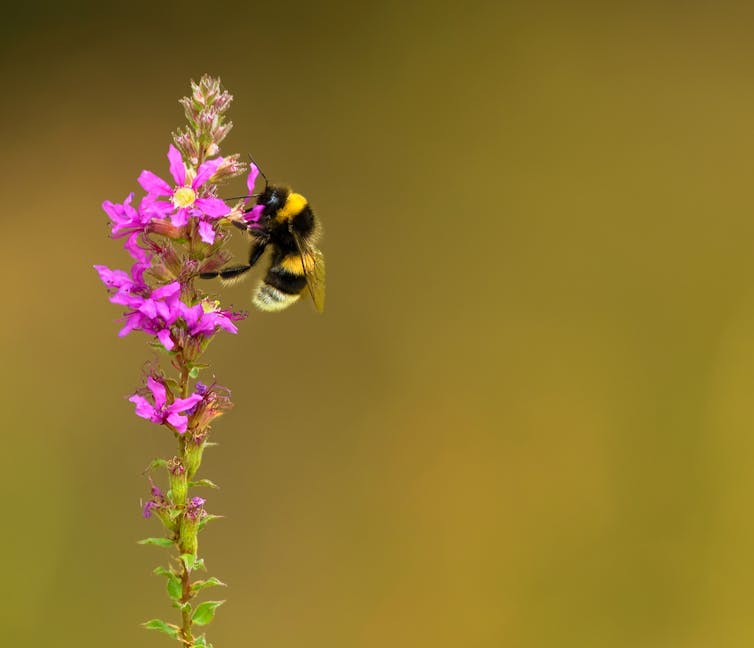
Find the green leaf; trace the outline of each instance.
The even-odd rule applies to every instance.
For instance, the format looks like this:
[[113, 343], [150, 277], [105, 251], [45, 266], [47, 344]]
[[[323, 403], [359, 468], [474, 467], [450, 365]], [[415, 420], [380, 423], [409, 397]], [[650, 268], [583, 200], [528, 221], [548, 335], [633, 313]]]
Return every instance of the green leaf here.
[[169, 351], [163, 346], [161, 342], [157, 341], [150, 341], [147, 345], [156, 350], [168, 355], [172, 356], [176, 355], [177, 351]]
[[200, 520], [198, 525], [198, 529], [203, 529], [206, 524], [211, 521], [216, 519], [220, 519], [225, 516], [219, 515], [208, 514]]
[[146, 538], [138, 541], [138, 544], [145, 545], [153, 545], [163, 547], [171, 547], [174, 543], [172, 539], [166, 538], [160, 538], [153, 537], [149, 538]]
[[157, 566], [153, 571], [154, 574], [168, 576], [173, 575], [173, 572], [167, 568], [163, 566]]
[[210, 578], [205, 580], [200, 580], [193, 583], [191, 587], [192, 593], [198, 592], [203, 589], [214, 586], [221, 586], [226, 587], [226, 584], [215, 577]]
[[202, 635], [194, 639], [194, 648], [213, 648], [212, 644], [208, 643], [207, 644], [206, 635]]
[[197, 568], [199, 561], [195, 555], [188, 553], [184, 553], [186, 554], [181, 554], [180, 558], [184, 564], [187, 570], [190, 572]]
[[178, 601], [174, 601], [173, 606], [174, 607], [182, 612], [186, 611], [189, 615], [191, 613], [192, 607], [191, 603], [187, 601], [187, 602], [182, 603]]
[[204, 486], [215, 489], [219, 489], [221, 487], [208, 479], [200, 479], [202, 480], [188, 482], [190, 487], [200, 486]]
[[168, 576], [167, 585], [167, 592], [170, 598], [174, 600], [177, 600], [181, 598], [183, 593], [183, 586], [181, 580], [177, 577], [172, 574]]
[[155, 459], [149, 464], [148, 469], [152, 469], [160, 467], [167, 467], [167, 460], [159, 458], [158, 458], [156, 459]]
[[223, 604], [226, 601], [206, 601], [208, 602], [201, 603], [195, 610], [192, 616], [192, 622], [198, 625], [205, 625], [212, 621], [216, 608]]
[[197, 365], [193, 365], [189, 371], [189, 377], [193, 379], [199, 378], [198, 377], [202, 368], [204, 368], [203, 366]]
[[153, 619], [142, 624], [142, 626], [148, 629], [156, 630], [164, 633], [173, 638], [177, 638], [179, 633], [179, 628], [176, 626], [159, 619]]

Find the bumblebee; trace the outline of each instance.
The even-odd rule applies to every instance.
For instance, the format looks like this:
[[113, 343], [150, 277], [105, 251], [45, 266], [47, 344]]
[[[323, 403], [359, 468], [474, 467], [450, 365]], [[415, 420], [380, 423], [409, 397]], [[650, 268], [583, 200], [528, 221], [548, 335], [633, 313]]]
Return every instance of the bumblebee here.
[[225, 283], [232, 283], [239, 279], [257, 263], [267, 248], [271, 248], [270, 266], [262, 280], [255, 289], [252, 298], [253, 304], [262, 311], [280, 311], [294, 304], [307, 289], [318, 312], [323, 312], [325, 296], [325, 266], [323, 253], [315, 246], [321, 233], [321, 227], [305, 197], [285, 187], [266, 183], [265, 189], [257, 198], [257, 210], [262, 207], [258, 220], [239, 225], [250, 234], [252, 240], [247, 264], [228, 267], [217, 271], [201, 273], [200, 278], [207, 279], [218, 277]]

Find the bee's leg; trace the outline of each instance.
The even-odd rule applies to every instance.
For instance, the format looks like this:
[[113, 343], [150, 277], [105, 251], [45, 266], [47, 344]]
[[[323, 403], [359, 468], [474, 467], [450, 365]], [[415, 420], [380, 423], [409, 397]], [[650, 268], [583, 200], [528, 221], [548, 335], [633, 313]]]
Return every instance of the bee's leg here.
[[266, 247], [267, 243], [266, 241], [262, 242], [261, 241], [252, 245], [249, 255], [249, 261], [248, 263], [249, 267], [254, 266], [264, 252]]
[[218, 277], [224, 280], [233, 279], [238, 277], [251, 269], [251, 265], [240, 265], [238, 266], [231, 266], [218, 271], [200, 273], [199, 277], [202, 279], [212, 279]]
[[248, 264], [229, 267], [216, 271], [200, 273], [200, 278], [205, 279], [212, 279], [218, 277], [222, 280], [232, 280], [239, 277], [251, 269], [259, 259], [266, 248], [267, 242], [256, 242], [252, 244], [249, 255], [249, 260]]

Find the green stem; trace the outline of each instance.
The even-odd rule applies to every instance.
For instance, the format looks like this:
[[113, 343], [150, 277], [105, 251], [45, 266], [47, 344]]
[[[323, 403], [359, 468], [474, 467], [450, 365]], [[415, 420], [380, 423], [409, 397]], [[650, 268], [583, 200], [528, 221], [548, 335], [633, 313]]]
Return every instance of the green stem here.
[[[182, 611], [181, 638], [187, 647], [191, 647], [193, 643], [191, 611], [187, 608]], [[182, 589], [182, 596], [179, 603], [186, 604], [192, 599], [191, 591], [190, 574], [186, 566], [185, 562], [181, 559], [182, 569], [181, 577]]]
[[[191, 610], [185, 607], [182, 611], [182, 624], [180, 632], [182, 640], [187, 648], [193, 646]], [[181, 567], [182, 596], [179, 602], [184, 605], [192, 599], [190, 573], [183, 559], [180, 559]], [[182, 352], [178, 356], [180, 367], [180, 376], [181, 398], [187, 398], [189, 391], [189, 369]], [[186, 467], [186, 441], [184, 436], [179, 435], [179, 455], [182, 465]], [[181, 542], [180, 533], [176, 539], [176, 545], [179, 555], [187, 553]], [[181, 504], [183, 511], [182, 516], [185, 515], [189, 499], [187, 491], [186, 499]], [[182, 519], [179, 523], [179, 530], [182, 525]]]

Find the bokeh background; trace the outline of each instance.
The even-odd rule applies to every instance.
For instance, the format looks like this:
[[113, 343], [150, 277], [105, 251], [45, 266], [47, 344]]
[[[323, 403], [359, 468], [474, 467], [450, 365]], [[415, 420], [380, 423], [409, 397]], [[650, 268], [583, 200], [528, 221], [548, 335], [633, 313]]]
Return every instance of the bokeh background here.
[[[233, 388], [236, 409], [215, 425], [219, 446], [207, 455], [204, 474], [222, 484], [207, 505], [227, 518], [209, 527], [201, 542], [211, 573], [231, 584], [209, 634], [216, 647], [683, 648], [751, 646], [754, 641], [754, 74], [753, 7], [746, 2], [304, 2], [291, 0], [259, 3], [37, 3], [4, 8], [0, 29], [3, 311], [1, 319], [3, 643], [12, 646], [158, 647], [169, 640], [138, 628], [141, 620], [171, 614], [161, 580], [150, 574], [163, 552], [134, 542], [159, 528], [139, 516], [148, 460], [172, 453], [172, 440], [134, 416], [127, 401], [150, 355], [143, 337], [116, 338], [118, 308], [109, 304], [91, 264], [125, 267], [129, 260], [109, 235], [100, 202], [125, 198], [143, 167], [165, 174], [170, 132], [183, 123], [177, 100], [203, 72], [217, 74], [236, 97], [225, 152], [252, 152], [271, 178], [288, 182], [309, 197], [325, 224], [329, 306], [321, 318], [305, 303], [279, 315], [252, 315], [237, 336], [221, 336], [208, 353], [218, 379]], [[251, 283], [225, 291], [227, 302], [247, 307]]]

